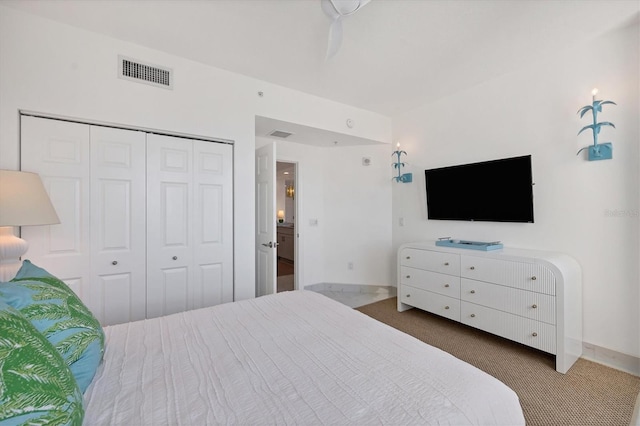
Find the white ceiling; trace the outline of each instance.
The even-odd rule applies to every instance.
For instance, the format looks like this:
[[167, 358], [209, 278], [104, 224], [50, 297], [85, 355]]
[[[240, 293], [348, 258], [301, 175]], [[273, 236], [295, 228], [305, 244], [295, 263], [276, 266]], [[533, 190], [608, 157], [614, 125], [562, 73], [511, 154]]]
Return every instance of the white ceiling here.
[[345, 18], [342, 47], [332, 59], [325, 60], [330, 20], [324, 15], [319, 0], [0, 0], [0, 4], [217, 67], [393, 117], [412, 108], [522, 67], [553, 50], [562, 51], [610, 30], [639, 20], [640, 0], [373, 0], [355, 14]]

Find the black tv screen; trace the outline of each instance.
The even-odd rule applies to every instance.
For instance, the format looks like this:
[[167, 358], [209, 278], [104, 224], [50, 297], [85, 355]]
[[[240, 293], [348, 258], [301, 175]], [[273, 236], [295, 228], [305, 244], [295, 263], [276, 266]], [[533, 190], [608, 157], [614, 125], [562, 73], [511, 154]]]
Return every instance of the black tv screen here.
[[426, 192], [428, 219], [443, 220], [511, 222], [534, 223], [533, 206], [533, 188], [531, 155], [524, 156], [425, 170]]

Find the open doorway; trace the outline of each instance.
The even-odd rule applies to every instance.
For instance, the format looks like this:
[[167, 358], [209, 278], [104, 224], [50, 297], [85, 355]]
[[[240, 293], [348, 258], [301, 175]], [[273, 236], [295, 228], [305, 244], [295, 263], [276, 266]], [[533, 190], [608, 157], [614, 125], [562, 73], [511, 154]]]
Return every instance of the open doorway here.
[[296, 188], [297, 184], [296, 175], [296, 163], [276, 161], [276, 190], [277, 234], [277, 292], [295, 290], [296, 249], [296, 238], [297, 234], [296, 223]]

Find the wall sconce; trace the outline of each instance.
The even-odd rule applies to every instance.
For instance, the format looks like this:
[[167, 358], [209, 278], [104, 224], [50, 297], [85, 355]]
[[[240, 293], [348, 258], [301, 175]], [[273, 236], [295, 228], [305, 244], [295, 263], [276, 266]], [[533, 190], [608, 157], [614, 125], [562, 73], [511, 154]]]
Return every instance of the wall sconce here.
[[284, 221], [285, 214], [284, 210], [278, 210], [277, 213], [278, 222], [281, 223], [285, 222]]
[[294, 189], [293, 185], [287, 185], [286, 188], [286, 196], [290, 198], [294, 198]]
[[400, 151], [400, 144], [398, 141], [396, 150], [391, 154], [397, 156], [397, 161], [394, 163], [392, 163], [394, 168], [398, 170], [398, 176], [393, 178], [397, 182], [408, 183], [412, 182], [412, 173], [408, 173], [402, 174], [401, 171], [401, 167], [405, 166], [405, 163], [401, 162], [400, 158], [402, 154], [408, 155], [405, 151]]
[[592, 105], [587, 105], [578, 110], [581, 119], [585, 115], [587, 111], [592, 111], [593, 120], [593, 124], [583, 127], [578, 133], [578, 135], [587, 129], [592, 129], [594, 142], [592, 146], [585, 147], [579, 150], [576, 155], [578, 155], [583, 150], [588, 149], [588, 160], [590, 161], [610, 159], [612, 158], [612, 145], [610, 142], [598, 143], [598, 135], [600, 132], [602, 126], [610, 126], [615, 128], [614, 124], [610, 122], [597, 122], [597, 113], [602, 111], [602, 105], [609, 104], [617, 105], [615, 102], [609, 101], [596, 100], [596, 95], [599, 90], [594, 88], [592, 92]]

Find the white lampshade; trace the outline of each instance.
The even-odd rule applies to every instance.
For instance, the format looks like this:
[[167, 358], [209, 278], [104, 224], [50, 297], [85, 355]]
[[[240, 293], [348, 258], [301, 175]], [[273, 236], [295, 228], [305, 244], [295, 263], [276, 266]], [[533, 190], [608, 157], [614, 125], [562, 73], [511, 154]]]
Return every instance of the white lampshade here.
[[15, 276], [21, 265], [21, 258], [28, 250], [27, 242], [13, 234], [14, 227], [19, 226], [59, 224], [60, 221], [39, 176], [35, 173], [5, 170], [0, 170], [0, 281], [7, 281]]
[[4, 170], [0, 170], [0, 226], [16, 226], [37, 225], [58, 224], [60, 221], [38, 174], [28, 172]]

